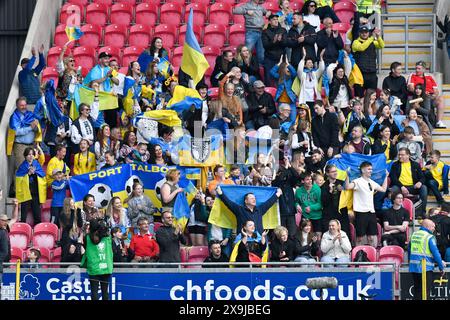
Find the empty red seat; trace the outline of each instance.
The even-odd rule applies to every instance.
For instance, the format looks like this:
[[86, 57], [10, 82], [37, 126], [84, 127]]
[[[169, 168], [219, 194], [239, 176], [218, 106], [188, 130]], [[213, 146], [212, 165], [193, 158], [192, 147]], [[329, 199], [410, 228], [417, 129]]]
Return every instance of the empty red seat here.
[[112, 6], [111, 5], [110, 21], [112, 24], [129, 25], [131, 24], [133, 17], [133, 9], [129, 4], [125, 3], [117, 3]]
[[238, 46], [242, 44], [245, 44], [245, 26], [241, 24], [235, 24], [230, 27], [229, 36], [229, 44], [232, 45]]
[[130, 6], [135, 6], [136, 4], [136, 0], [116, 0], [117, 3], [126, 4]]
[[95, 56], [95, 49], [93, 48], [81, 46], [76, 48], [73, 51], [73, 55], [75, 59], [77, 65], [83, 67], [82, 72], [83, 76], [86, 76], [87, 72], [94, 67], [96, 63]]
[[204, 35], [203, 40], [204, 45], [208, 46], [223, 47], [225, 43], [227, 40], [227, 30], [225, 26], [220, 24], [208, 24], [210, 25], [206, 26]]
[[224, 3], [232, 5], [232, 6], [235, 5], [236, 1], [234, 0], [216, 0], [215, 3]]
[[110, 46], [120, 48], [124, 47], [127, 39], [127, 26], [124, 25], [113, 24], [109, 25], [105, 28], [104, 45], [106, 46]]
[[113, 0], [94, 0], [91, 2], [104, 5], [109, 7], [112, 6]]
[[213, 87], [208, 89], [208, 95], [211, 99], [215, 100], [218, 99], [219, 95], [219, 91], [220, 89], [216, 87]]
[[78, 40], [80, 46], [83, 46], [95, 48], [99, 47], [102, 41], [102, 27], [98, 25], [89, 24], [85, 24], [85, 25], [81, 27], [81, 31], [84, 33], [82, 37]]
[[294, 12], [297, 11], [301, 11], [301, 10], [303, 7], [304, 3], [303, 1], [295, 0], [290, 3], [290, 5]]
[[20, 248], [15, 247], [11, 247], [11, 251], [10, 252], [11, 254], [9, 263], [15, 263], [20, 259], [22, 263], [25, 259], [25, 251]]
[[[188, 253], [188, 263], [201, 262], [203, 262], [209, 254], [209, 251], [207, 246], [194, 246], [192, 247], [191, 247]], [[201, 263], [197, 265], [187, 266], [187, 268], [201, 268]]]
[[207, 6], [203, 4], [199, 3], [191, 3], [186, 7], [185, 12], [184, 20], [187, 24], [191, 7], [193, 10], [193, 16], [194, 26], [203, 26], [205, 23], [207, 19]]
[[220, 48], [208, 46], [206, 46], [201, 48], [204, 55], [208, 62], [210, 66], [210, 68], [214, 68], [215, 64], [215, 59], [216, 61], [217, 56], [221, 54], [221, 52]]
[[263, 3], [263, 7], [267, 10], [273, 12], [271, 13], [275, 13], [279, 11], [279, 7], [277, 3], [271, 2], [266, 1], [266, 2]]
[[62, 248], [60, 247], [58, 247], [53, 250], [51, 258], [51, 262], [60, 262], [61, 260]]
[[88, 5], [86, 9], [86, 23], [93, 24], [101, 25], [102, 26], [106, 25], [106, 24], [108, 20], [108, 10], [106, 6], [105, 5], [96, 3], [91, 3], [93, 4]]
[[207, 6], [209, 5], [211, 1], [209, 0], [192, 0], [189, 2], [197, 4], [203, 4]]
[[[179, 31], [178, 44], [181, 46], [183, 46], [187, 29], [187, 25], [185, 24], [180, 27]], [[193, 25], [193, 30], [199, 44], [203, 42], [202, 31], [202, 27], [198, 25]]]
[[215, 3], [210, 7], [209, 16], [209, 23], [214, 24], [229, 25], [230, 22], [232, 17], [232, 8], [230, 4], [224, 3]]
[[340, 21], [345, 23], [349, 23], [352, 18], [353, 18], [356, 7], [352, 2], [348, 1], [340, 1], [334, 5], [333, 9], [340, 20]]
[[67, 24], [68, 18], [71, 25], [80, 25], [83, 20], [84, 16], [84, 12], [83, 8], [77, 5], [69, 3], [65, 3], [61, 8], [59, 18], [59, 22], [62, 24]]
[[404, 198], [403, 201], [402, 206], [408, 211], [410, 215], [410, 219], [411, 221], [414, 220], [415, 212], [415, 208], [413, 203], [412, 200], [408, 199], [409, 198]]
[[38, 223], [34, 228], [33, 233], [33, 237], [32, 242], [34, 247], [42, 248], [53, 249], [58, 238], [58, 228], [55, 224], [51, 223]]
[[[129, 46], [131, 47], [124, 48], [123, 53], [122, 60], [122, 64], [123, 66], [127, 66], [133, 61], [137, 61], [138, 58], [140, 54], [144, 51], [146, 47], [145, 47]], [[142, 73], [145, 73], [146, 70], [141, 70]]]
[[184, 0], [169, 0], [171, 1], [166, 1], [172, 3], [177, 4], [183, 7], [186, 3], [186, 1]]
[[32, 229], [30, 225], [26, 223], [19, 222], [15, 222], [11, 227], [11, 229], [9, 235], [11, 247], [25, 249], [27, 248], [31, 240], [32, 236]]
[[[56, 27], [55, 31], [54, 40], [54, 46], [58, 46], [62, 47], [68, 42], [68, 38], [65, 29], [66, 29], [66, 25], [64, 24], [60, 24]], [[74, 48], [75, 44], [75, 41], [71, 41], [68, 46], [70, 48]]]
[[42, 74], [41, 83], [44, 83], [51, 79], [52, 79], [55, 81], [55, 85], [57, 85], [59, 77], [59, 75], [55, 67], [47, 67], [43, 70]]
[[227, 50], [231, 51], [235, 57], [237, 50], [237, 46], [228, 46], [223, 48], [224, 51]]
[[403, 264], [404, 254], [404, 249], [398, 246], [392, 245], [390, 246], [386, 246], [381, 248], [379, 252], [379, 256], [378, 260], [379, 262], [388, 261], [392, 261], [396, 262], [397, 265], [401, 265], [402, 262]]
[[153, 26], [156, 24], [158, 15], [158, 7], [154, 4], [146, 3], [142, 3], [137, 6], [136, 7], [136, 13], [135, 20], [136, 24], [141, 24], [146, 25]]
[[[356, 255], [356, 253], [360, 250], [364, 250], [362, 251], [366, 252], [368, 258], [370, 262], [376, 262], [377, 260], [377, 252], [375, 248], [371, 246], [358, 246], [354, 247], [351, 253], [351, 260], [353, 261]], [[364, 267], [366, 266], [362, 266], [360, 267]]]
[[119, 65], [122, 65], [121, 52], [120, 48], [111, 46], [107, 46], [103, 47], [98, 50], [98, 54], [99, 54], [103, 52], [107, 52], [110, 56], [118, 61]]
[[88, 5], [89, 3], [89, 1], [87, 0], [69, 0], [66, 2], [77, 5], [81, 7], [84, 7]]
[[151, 40], [151, 28], [147, 25], [140, 24], [136, 24], [130, 28], [130, 33], [129, 35], [128, 42], [130, 46], [138, 46], [143, 47], [143, 46], [147, 47], [149, 44]]
[[174, 3], [164, 3], [160, 8], [160, 23], [163, 24], [175, 25], [176, 26], [180, 25], [182, 20], [182, 8], [183, 7], [178, 4]]
[[186, 247], [181, 247], [180, 250], [180, 255], [181, 261], [182, 263], [186, 263], [188, 260], [188, 253], [186, 249]]
[[[51, 67], [55, 67], [58, 59], [63, 49], [63, 48], [59, 46], [55, 46], [55, 47], [50, 48], [47, 54], [47, 66]], [[66, 53], [65, 51], [64, 57], [71, 55], [72, 51], [70, 48], [67, 48]]]
[[176, 42], [177, 36], [177, 30], [176, 26], [168, 24], [161, 24], [157, 26], [156, 27], [154, 31], [154, 37], [159, 37], [162, 39], [164, 48], [169, 49], [173, 48]]
[[173, 55], [171, 61], [172, 65], [178, 67], [181, 65], [183, 52], [183, 48], [184, 47], [180, 46], [176, 48], [175, 48], [173, 52]]
[[[241, 15], [233, 14], [233, 23], [236, 24], [240, 24], [245, 25], [245, 20], [244, 15]], [[236, 6], [234, 7], [238, 7], [243, 5], [246, 3], [241, 3], [243, 4], [239, 4]]]

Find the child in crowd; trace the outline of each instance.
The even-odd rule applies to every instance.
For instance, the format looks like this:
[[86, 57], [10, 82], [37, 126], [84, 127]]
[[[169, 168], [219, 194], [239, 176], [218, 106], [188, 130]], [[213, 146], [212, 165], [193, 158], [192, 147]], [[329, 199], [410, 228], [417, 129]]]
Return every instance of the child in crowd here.
[[63, 206], [64, 200], [66, 196], [66, 191], [69, 186], [68, 181], [63, 173], [60, 169], [54, 169], [52, 173], [54, 180], [51, 185], [53, 193], [51, 207], [51, 222], [59, 226], [59, 217], [63, 210]]
[[314, 173], [313, 176], [314, 183], [318, 185], [320, 188], [325, 182], [325, 180], [323, 174], [319, 173]]
[[37, 248], [30, 248], [28, 251], [26, 261], [25, 259], [26, 265], [25, 263], [24, 267], [32, 269], [38, 268], [38, 263], [41, 256], [41, 253], [39, 249]]
[[230, 172], [230, 176], [229, 178], [233, 181], [235, 185], [239, 185], [243, 184], [243, 181], [241, 176], [241, 172], [239, 166], [235, 165], [232, 165], [231, 168]]
[[420, 144], [415, 140], [414, 131], [413, 127], [407, 126], [404, 130], [402, 134], [400, 134], [399, 140], [400, 140], [398, 144], [397, 145], [397, 150], [401, 150], [400, 149], [405, 147], [409, 149], [410, 151], [410, 158], [412, 161], [421, 162], [422, 160], [422, 148]]
[[137, 150], [133, 150], [128, 156], [134, 162], [142, 162], [147, 163], [150, 158], [150, 154], [148, 150], [146, 149], [148, 148], [147, 144], [141, 142], [141, 143], [138, 144]]
[[111, 230], [112, 241], [113, 253], [113, 261], [116, 262], [129, 262], [133, 259], [134, 255], [134, 251], [127, 247], [125, 243], [124, 244], [123, 234], [120, 227], [113, 227]]

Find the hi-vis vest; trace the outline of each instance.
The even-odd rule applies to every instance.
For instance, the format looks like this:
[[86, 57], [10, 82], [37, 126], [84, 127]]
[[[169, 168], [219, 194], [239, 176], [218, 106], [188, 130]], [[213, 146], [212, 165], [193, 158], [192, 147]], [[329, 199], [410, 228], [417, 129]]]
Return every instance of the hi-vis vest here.
[[97, 245], [93, 243], [88, 235], [86, 238], [86, 249], [85, 253], [82, 258], [81, 266], [86, 268], [89, 275], [101, 275], [112, 274], [113, 268], [113, 260], [112, 243], [111, 236], [104, 237]]
[[364, 14], [371, 14], [375, 12], [379, 13], [380, 11], [380, 7], [379, 2], [381, 1], [377, 1], [376, 0], [375, 5], [373, 0], [359, 0], [357, 1], [358, 11]]
[[413, 233], [411, 237], [410, 260], [410, 272], [421, 273], [422, 268], [421, 264], [423, 259], [427, 260], [426, 261], [426, 271], [430, 271], [434, 269], [434, 259], [429, 247], [429, 240], [435, 236], [423, 230], [420, 230]]
[[333, 6], [333, 0], [318, 0], [318, 6], [320, 7], [329, 6], [331, 9]]

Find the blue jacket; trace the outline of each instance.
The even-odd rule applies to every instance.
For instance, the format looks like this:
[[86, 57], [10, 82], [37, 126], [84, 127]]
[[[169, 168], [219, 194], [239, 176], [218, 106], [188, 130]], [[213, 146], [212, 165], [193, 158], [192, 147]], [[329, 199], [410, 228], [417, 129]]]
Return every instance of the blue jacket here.
[[19, 72], [18, 77], [19, 84], [21, 92], [21, 95], [25, 96], [28, 104], [34, 104], [41, 98], [40, 87], [39, 75], [46, 65], [45, 61], [45, 57], [40, 52], [39, 57], [39, 63], [37, 67], [33, 69], [32, 68], [36, 60], [35, 56], [32, 57], [25, 68]]
[[[297, 95], [293, 92], [292, 87], [293, 82], [297, 74], [296, 70], [290, 65], [288, 65], [288, 68], [291, 74], [291, 78], [285, 78], [283, 82], [284, 83], [279, 84], [277, 88], [276, 96], [275, 97], [275, 101], [279, 101], [278, 100], [284, 90], [286, 90], [287, 94], [293, 103], [295, 103], [297, 98]], [[279, 79], [279, 73], [278, 75], [279, 66], [275, 65], [270, 71], [271, 76], [275, 79]]]
[[443, 192], [444, 194], [448, 194], [449, 192], [449, 183], [448, 178], [450, 166], [446, 164], [444, 164], [443, 171]]
[[66, 196], [66, 188], [67, 190], [69, 185], [67, 180], [64, 180], [60, 181], [54, 180], [51, 185], [53, 193], [51, 207], [63, 207], [64, 200]]
[[[433, 236], [429, 238], [429, 248], [433, 256], [425, 259], [427, 259], [426, 271], [430, 271], [434, 270], [434, 263], [438, 264], [440, 270], [443, 270], [444, 268], [443, 262], [438, 249], [436, 242], [436, 238]], [[409, 271], [415, 273], [422, 273], [422, 268], [420, 263], [413, 263], [416, 261], [421, 260], [413, 255], [411, 255], [411, 241], [408, 248], [410, 260]], [[424, 231], [432, 235], [434, 234], [431, 231], [424, 227], [420, 227], [419, 231], [420, 230]], [[429, 265], [433, 263], [433, 266]]]

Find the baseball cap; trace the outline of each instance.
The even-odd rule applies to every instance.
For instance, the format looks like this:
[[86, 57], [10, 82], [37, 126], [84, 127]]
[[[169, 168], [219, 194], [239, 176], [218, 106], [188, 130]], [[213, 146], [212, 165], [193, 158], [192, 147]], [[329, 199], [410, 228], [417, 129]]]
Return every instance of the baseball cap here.
[[103, 52], [99, 54], [98, 58], [100, 59], [108, 57], [110, 57], [112, 56], [107, 53], [107, 52]]
[[426, 68], [426, 62], [422, 60], [421, 60], [417, 62], [416, 65], [417, 66], [421, 66], [425, 68]]
[[280, 17], [276, 14], [272, 14], [269, 16], [269, 20], [270, 20], [276, 17], [276, 18]]
[[265, 85], [261, 80], [257, 80], [253, 83], [253, 87], [256, 88], [266, 87], [265, 86]]
[[366, 25], [362, 25], [361, 27], [360, 25], [359, 32], [369, 32], [369, 27]]
[[0, 216], [0, 220], [5, 221], [9, 221], [10, 220], [7, 216], [6, 214], [1, 214]]
[[52, 172], [52, 175], [54, 175], [58, 173], [62, 173], [62, 170], [60, 169], [56, 169], [58, 168], [54, 169]]

